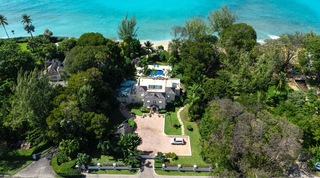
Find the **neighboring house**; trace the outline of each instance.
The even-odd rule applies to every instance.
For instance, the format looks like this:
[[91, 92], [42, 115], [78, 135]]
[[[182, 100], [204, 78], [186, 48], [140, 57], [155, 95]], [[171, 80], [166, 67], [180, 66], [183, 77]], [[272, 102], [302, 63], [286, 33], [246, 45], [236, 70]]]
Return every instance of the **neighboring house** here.
[[60, 71], [61, 72], [63, 68], [63, 63], [61, 61], [55, 60], [51, 60], [53, 61], [49, 61], [46, 63], [50, 64], [45, 72], [45, 75], [46, 73], [49, 77], [51, 82], [52, 81], [60, 81], [62, 80]]
[[150, 108], [154, 106], [158, 107], [160, 109], [165, 109], [167, 104], [167, 103], [171, 103], [175, 100], [175, 96], [180, 96], [180, 79], [175, 78], [171, 78], [160, 76], [154, 77], [141, 77], [136, 81], [124, 81], [121, 86], [118, 90], [117, 100], [121, 102], [129, 104], [130, 103], [143, 103], [144, 107]]

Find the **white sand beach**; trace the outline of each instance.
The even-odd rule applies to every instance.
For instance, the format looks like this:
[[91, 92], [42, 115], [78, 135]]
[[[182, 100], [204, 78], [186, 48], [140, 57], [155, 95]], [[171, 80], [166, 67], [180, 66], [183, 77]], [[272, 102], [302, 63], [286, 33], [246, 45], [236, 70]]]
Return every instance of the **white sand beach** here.
[[162, 45], [166, 51], [167, 49], [168, 51], [168, 45], [171, 40], [142, 40], [140, 41], [143, 46], [144, 46], [144, 42], [149, 41], [153, 44], [154, 49], [155, 48]]

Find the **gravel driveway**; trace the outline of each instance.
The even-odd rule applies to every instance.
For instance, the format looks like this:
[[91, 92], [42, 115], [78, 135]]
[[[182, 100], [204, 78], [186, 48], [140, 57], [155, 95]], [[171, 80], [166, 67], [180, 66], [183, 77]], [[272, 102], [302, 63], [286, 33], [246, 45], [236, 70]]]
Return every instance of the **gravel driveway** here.
[[[165, 118], [163, 117], [158, 117], [158, 115], [157, 114], [153, 114], [150, 118], [149, 116], [142, 118], [141, 116], [137, 116], [135, 120], [137, 127], [136, 133], [142, 138], [142, 144], [138, 146], [138, 150], [151, 153], [153, 155], [158, 152], [168, 153], [169, 152], [173, 152], [181, 156], [191, 156], [191, 153], [190, 140], [188, 136], [169, 136], [164, 134], [164, 126]], [[178, 137], [182, 138], [186, 141], [186, 145], [171, 145], [170, 143], [170, 139], [174, 137]]]

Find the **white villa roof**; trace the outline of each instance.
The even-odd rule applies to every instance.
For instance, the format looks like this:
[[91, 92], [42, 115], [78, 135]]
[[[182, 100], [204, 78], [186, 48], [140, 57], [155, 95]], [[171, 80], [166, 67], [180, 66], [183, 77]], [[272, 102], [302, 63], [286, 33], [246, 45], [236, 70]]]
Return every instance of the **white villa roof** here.
[[[180, 79], [176, 78], [170, 78], [156, 77], [152, 78], [148, 77], [140, 77], [139, 80], [138, 85], [141, 86], [146, 86], [148, 92], [159, 92], [164, 93], [166, 90], [166, 88], [171, 88], [175, 86], [179, 89], [180, 87]], [[161, 86], [161, 89], [149, 88], [150, 85], [154, 85]]]

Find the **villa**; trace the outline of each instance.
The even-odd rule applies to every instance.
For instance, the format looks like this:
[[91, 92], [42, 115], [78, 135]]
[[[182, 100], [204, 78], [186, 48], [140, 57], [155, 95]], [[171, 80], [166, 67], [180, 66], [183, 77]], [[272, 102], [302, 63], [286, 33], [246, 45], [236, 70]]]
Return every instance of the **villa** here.
[[133, 103], [143, 103], [143, 106], [147, 108], [156, 107], [159, 109], [165, 109], [168, 102], [172, 104], [176, 96], [180, 96], [180, 79], [176, 78], [171, 78], [167, 75], [170, 69], [166, 66], [156, 66], [156, 68], [161, 68], [158, 71], [162, 70], [162, 72], [158, 72], [151, 74], [147, 77], [140, 77], [135, 81], [126, 81], [122, 82], [119, 89], [118, 88], [117, 97], [118, 101], [128, 104]]

